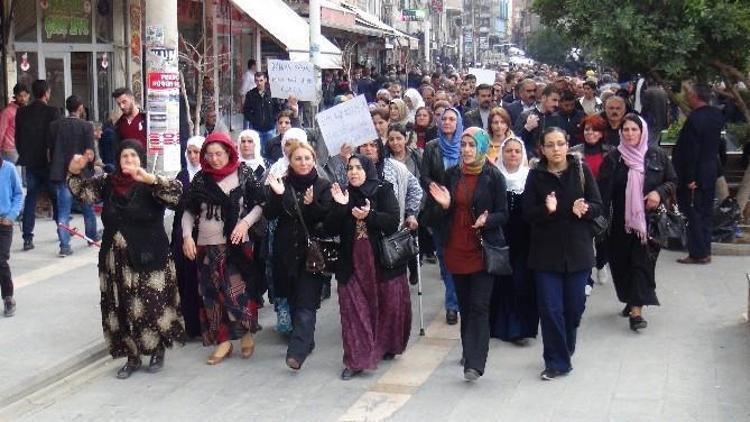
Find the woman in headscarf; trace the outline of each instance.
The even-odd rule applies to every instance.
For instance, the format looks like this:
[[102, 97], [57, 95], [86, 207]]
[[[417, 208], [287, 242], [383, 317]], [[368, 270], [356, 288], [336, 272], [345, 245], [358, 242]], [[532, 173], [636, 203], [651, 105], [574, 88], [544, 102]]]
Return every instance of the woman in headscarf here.
[[[186, 167], [179, 172], [176, 178], [182, 183], [183, 191], [179, 206], [175, 212], [172, 231], [171, 250], [174, 258], [182, 312], [185, 322], [186, 333], [189, 338], [199, 337], [201, 333], [199, 314], [202, 304], [198, 288], [198, 270], [195, 261], [187, 259], [183, 252], [182, 218], [185, 207], [185, 198], [194, 177], [201, 169], [200, 154], [205, 138], [201, 136], [194, 136], [188, 139], [185, 153]], [[194, 239], [196, 233], [192, 233]]]
[[[438, 138], [427, 143], [424, 151], [420, 173], [420, 179], [423, 190], [427, 190], [432, 183], [447, 186], [447, 171], [460, 163], [460, 140], [464, 129], [460, 112], [454, 108], [447, 108], [441, 116], [438, 131]], [[458, 310], [459, 306], [451, 273], [446, 269], [442, 246], [447, 234], [442, 219], [442, 212], [441, 208], [431, 195], [428, 195], [423, 210], [423, 222], [428, 226], [432, 233], [436, 254], [439, 262], [441, 277], [445, 286], [445, 299], [446, 321], [450, 326], [458, 323]]]
[[511, 129], [511, 119], [509, 113], [504, 109], [500, 107], [495, 107], [490, 112], [488, 120], [489, 120], [489, 127], [488, 132], [491, 136], [490, 147], [488, 154], [488, 158], [491, 163], [498, 165], [502, 161], [501, 146], [505, 140], [514, 136], [514, 135]]
[[642, 306], [659, 305], [655, 290], [655, 266], [660, 251], [658, 244], [648, 239], [647, 222], [647, 213], [654, 211], [664, 201], [671, 197], [675, 190], [677, 177], [671, 162], [660, 147], [648, 145], [648, 132], [646, 122], [636, 114], [626, 114], [620, 132], [620, 145], [606, 156], [600, 172], [600, 181], [605, 210], [611, 210], [610, 234], [608, 240], [611, 271], [618, 298], [625, 306], [620, 315], [629, 318], [629, 327], [635, 331], [646, 328], [647, 322], [642, 316]]
[[408, 112], [407, 107], [403, 99], [392, 99], [389, 105], [389, 123], [398, 123], [402, 124], [406, 126], [408, 123]]
[[502, 231], [508, 219], [505, 180], [498, 168], [487, 162], [486, 157], [489, 145], [489, 136], [482, 128], [470, 127], [463, 134], [460, 141], [461, 162], [447, 171], [446, 186], [434, 182], [430, 184], [430, 194], [439, 205], [444, 214], [443, 223], [447, 228], [448, 235], [443, 245], [446, 268], [453, 275], [461, 316], [462, 361], [465, 380], [474, 381], [484, 374], [489, 345], [490, 332], [489, 311], [494, 279], [486, 270], [482, 246], [483, 242], [503, 247]]
[[365, 370], [375, 370], [380, 359], [391, 359], [405, 350], [409, 337], [411, 325], [411, 308], [405, 274], [405, 267], [390, 269], [381, 266], [377, 254], [382, 237], [395, 233], [398, 228], [399, 212], [398, 204], [390, 182], [379, 179], [374, 163], [364, 155], [355, 154], [348, 161], [348, 189], [342, 190], [337, 183], [332, 188], [332, 195], [335, 203], [326, 220], [326, 228], [332, 234], [341, 236], [340, 256], [337, 268], [338, 291], [344, 349], [342, 379], [347, 380]]
[[407, 119], [409, 123], [414, 124], [415, 120], [416, 111], [420, 108], [425, 106], [425, 102], [423, 101], [422, 97], [417, 90], [413, 88], [408, 88], [405, 92], [403, 96], [403, 100], [407, 108]]
[[240, 162], [249, 167], [257, 180], [262, 180], [265, 172], [264, 160], [261, 154], [261, 146], [260, 137], [257, 131], [250, 129], [239, 132], [237, 145], [239, 152], [239, 158]]
[[[254, 260], [254, 249], [259, 246], [252, 234], [253, 226], [260, 220], [265, 199], [264, 190], [247, 166], [240, 166], [238, 151], [228, 134], [214, 133], [207, 137], [201, 151], [201, 171], [195, 177], [186, 196], [184, 213], [182, 218], [183, 252], [188, 259], [196, 260], [199, 272], [199, 288], [203, 301], [201, 320], [203, 344], [217, 346], [206, 362], [210, 365], [218, 364], [231, 355], [233, 350], [232, 340], [240, 338], [241, 354], [244, 359], [252, 356], [255, 346], [252, 334], [259, 329], [258, 311], [265, 288], [257, 264]], [[197, 239], [193, 240], [192, 234], [197, 224]]]
[[424, 106], [417, 109], [415, 115], [414, 128], [414, 132], [416, 135], [416, 147], [421, 150], [423, 150], [427, 142], [437, 137], [437, 128], [434, 123], [433, 113], [429, 108]]
[[118, 378], [125, 379], [141, 367], [141, 355], [151, 355], [149, 372], [157, 372], [163, 367], [165, 350], [175, 342], [184, 343], [184, 324], [179, 305], [179, 297], [174, 264], [169, 253], [169, 241], [163, 224], [165, 207], [175, 208], [179, 202], [182, 189], [181, 183], [148, 173], [143, 167], [146, 162], [145, 150], [137, 140], [127, 139], [120, 143], [117, 153], [114, 173], [86, 179], [80, 176], [87, 163], [86, 157], [75, 155], [69, 164], [67, 182], [73, 196], [82, 203], [91, 204], [103, 201], [102, 219], [104, 230], [99, 257], [102, 323], [110, 354], [114, 358], [127, 357], [127, 362], [117, 373]]
[[529, 247], [529, 224], [524, 220], [521, 206], [524, 189], [529, 170], [524, 142], [516, 138], [508, 138], [501, 145], [501, 157], [497, 165], [505, 179], [507, 188], [507, 201], [509, 214], [508, 223], [504, 229], [504, 235], [509, 248], [511, 264], [513, 271], [511, 275], [496, 277], [493, 289], [490, 311], [490, 324], [491, 336], [521, 346], [526, 345], [529, 338], [536, 338], [539, 322], [533, 278], [531, 272], [527, 270], [527, 263]]
[[318, 175], [316, 168], [316, 155], [314, 150], [308, 143], [296, 142], [291, 145], [289, 169], [283, 179], [270, 174], [267, 180], [270, 187], [269, 201], [264, 211], [267, 219], [278, 219], [273, 245], [274, 296], [288, 300], [292, 315], [292, 330], [286, 356], [286, 365], [294, 370], [299, 370], [314, 347], [314, 336], [317, 310], [320, 306], [322, 287], [327, 278], [326, 274], [309, 272], [305, 266], [308, 241], [305, 235], [306, 230], [313, 237], [324, 237], [325, 233], [320, 228], [332, 205], [330, 183]]

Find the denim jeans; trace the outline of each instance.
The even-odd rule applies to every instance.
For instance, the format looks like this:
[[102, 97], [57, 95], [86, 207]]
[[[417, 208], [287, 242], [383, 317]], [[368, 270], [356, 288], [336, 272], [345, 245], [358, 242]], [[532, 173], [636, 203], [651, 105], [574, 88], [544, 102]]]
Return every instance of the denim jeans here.
[[[71, 218], [71, 212], [74, 200], [65, 182], [55, 182], [57, 198], [58, 218], [57, 222], [69, 226]], [[97, 234], [97, 223], [95, 214], [92, 205], [85, 204], [81, 204], [81, 209], [84, 217], [85, 235], [91, 239], [96, 240]], [[60, 248], [66, 248], [70, 247], [70, 240], [72, 235], [65, 229], [58, 227], [57, 231], [60, 244]]]
[[535, 272], [537, 296], [542, 333], [545, 368], [567, 373], [572, 369], [571, 357], [575, 351], [577, 332], [585, 307], [585, 286], [592, 270], [585, 270], [571, 273], [546, 272], [540, 271]]
[[447, 310], [458, 311], [459, 309], [454, 282], [452, 274], [448, 271], [444, 261], [444, 253], [443, 240], [446, 235], [444, 232], [445, 228], [431, 228], [434, 241], [435, 253], [438, 259], [440, 272], [445, 288], [445, 309]]
[[57, 222], [57, 203], [55, 198], [56, 194], [56, 187], [49, 181], [49, 169], [34, 169], [26, 167], [26, 184], [27, 189], [23, 212], [22, 231], [24, 240], [32, 240], [34, 235], [33, 233], [35, 225], [37, 198], [42, 191], [47, 190], [50, 194], [53, 210], [53, 219]]

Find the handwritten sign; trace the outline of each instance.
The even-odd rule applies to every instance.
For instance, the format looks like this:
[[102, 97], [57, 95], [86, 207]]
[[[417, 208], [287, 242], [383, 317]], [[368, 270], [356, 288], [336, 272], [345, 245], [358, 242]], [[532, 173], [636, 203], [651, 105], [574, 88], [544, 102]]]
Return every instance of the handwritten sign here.
[[269, 80], [272, 97], [285, 99], [292, 95], [296, 96], [299, 101], [316, 101], [316, 83], [314, 67], [311, 63], [305, 62], [297, 62], [281, 60], [268, 60], [268, 68]]
[[496, 73], [494, 70], [474, 68], [469, 68], [469, 74], [476, 76], [477, 80], [477, 85], [482, 84], [487, 84], [491, 86], [495, 84]]
[[322, 135], [328, 149], [332, 155], [337, 154], [343, 144], [347, 143], [355, 147], [365, 143], [379, 138], [372, 122], [371, 116], [364, 95], [360, 95], [352, 99], [317, 114], [316, 118]]

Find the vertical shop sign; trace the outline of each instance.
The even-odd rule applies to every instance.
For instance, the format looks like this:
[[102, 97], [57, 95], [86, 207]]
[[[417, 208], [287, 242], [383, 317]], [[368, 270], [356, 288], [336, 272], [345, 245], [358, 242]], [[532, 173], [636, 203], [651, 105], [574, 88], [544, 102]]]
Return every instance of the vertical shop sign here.
[[146, 48], [147, 94], [146, 103], [148, 122], [148, 143], [149, 155], [159, 155], [163, 156], [164, 172], [180, 171], [179, 117], [179, 102], [180, 82], [178, 70], [178, 58], [176, 49], [164, 46], [164, 28], [157, 26], [148, 26], [145, 31]]

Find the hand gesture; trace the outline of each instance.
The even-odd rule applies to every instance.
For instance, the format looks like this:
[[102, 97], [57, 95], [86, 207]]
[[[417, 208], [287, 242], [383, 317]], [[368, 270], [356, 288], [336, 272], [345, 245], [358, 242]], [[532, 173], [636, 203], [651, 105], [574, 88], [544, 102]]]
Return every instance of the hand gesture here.
[[549, 214], [550, 214], [555, 212], [557, 207], [557, 202], [556, 195], [554, 191], [553, 191], [546, 197], [545, 201], [545, 205]]
[[657, 208], [661, 202], [661, 199], [659, 193], [655, 191], [652, 191], [648, 193], [644, 199], [646, 203], [645, 204], [646, 210], [652, 210]]
[[76, 175], [80, 174], [83, 169], [87, 165], [88, 159], [84, 156], [79, 154], [75, 154], [71, 160], [68, 167], [68, 171], [72, 174]]
[[196, 259], [197, 254], [197, 250], [195, 242], [191, 236], [183, 237], [183, 253], [185, 257], [192, 261]]
[[305, 205], [309, 205], [313, 202], [314, 198], [313, 188], [311, 185], [305, 192], [303, 200]]
[[277, 177], [273, 175], [268, 175], [267, 182], [275, 194], [279, 195], [283, 195], [285, 191], [285, 186], [281, 178]]
[[352, 210], [352, 214], [356, 219], [360, 220], [364, 220], [369, 214], [371, 207], [369, 199], [365, 199], [365, 205], [361, 207], [354, 207]]
[[126, 165], [121, 167], [123, 173], [129, 175], [137, 182], [149, 184], [153, 184], [156, 180], [156, 176], [149, 174], [146, 170], [139, 166], [131, 165]]
[[448, 209], [450, 206], [450, 202], [451, 198], [450, 193], [447, 188], [443, 186], [436, 183], [432, 182], [429, 187], [430, 193], [437, 203], [444, 209]]
[[417, 218], [412, 215], [406, 218], [404, 223], [407, 228], [411, 231], [415, 231], [417, 230], [419, 226]]
[[349, 195], [348, 190], [342, 190], [338, 183], [334, 183], [331, 188], [332, 197], [336, 203], [343, 205], [347, 205], [349, 201]]
[[244, 220], [240, 219], [234, 228], [230, 236], [230, 240], [232, 244], [236, 245], [241, 243], [244, 238], [245, 234], [247, 234], [249, 227], [248, 223]]
[[589, 206], [586, 202], [584, 198], [580, 198], [573, 202], [572, 212], [579, 218], [582, 218], [587, 212], [589, 208]]
[[472, 226], [473, 229], [477, 229], [481, 228], [485, 226], [488, 215], [488, 211], [486, 209], [476, 220], [474, 224]]
[[539, 116], [533, 113], [532, 113], [528, 115], [525, 125], [526, 130], [530, 132], [539, 126]]

